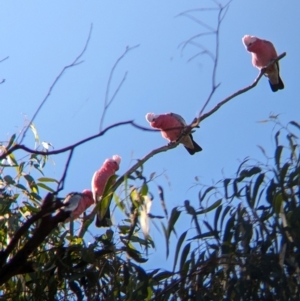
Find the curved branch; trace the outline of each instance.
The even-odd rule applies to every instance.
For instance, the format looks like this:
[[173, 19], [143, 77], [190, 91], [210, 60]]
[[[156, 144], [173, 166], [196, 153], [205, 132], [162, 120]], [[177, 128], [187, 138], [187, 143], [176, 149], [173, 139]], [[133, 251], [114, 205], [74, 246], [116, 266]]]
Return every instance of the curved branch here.
[[111, 70], [108, 81], [107, 86], [105, 97], [104, 108], [102, 116], [100, 122], [99, 131], [101, 131], [106, 111], [113, 101], [115, 97], [119, 91], [125, 80], [126, 80], [127, 73], [126, 71], [123, 77], [123, 78], [119, 84], [113, 95], [109, 101], [109, 93], [112, 77], [116, 68], [121, 60], [125, 57], [128, 52], [140, 46], [139, 45], [139, 44], [132, 47], [128, 47], [128, 45], [125, 50], [121, 56], [117, 59], [114, 65]]
[[67, 175], [67, 172], [69, 167], [70, 161], [71, 161], [74, 150], [74, 149], [73, 147], [70, 151], [66, 164], [64, 170], [62, 177], [57, 186], [57, 190], [56, 191], [57, 193], [63, 190], [64, 189], [64, 185], [65, 179]]
[[145, 131], [159, 131], [159, 130], [147, 128], [139, 125], [134, 122], [133, 120], [131, 120], [127, 121], [119, 122], [109, 126], [102, 131], [97, 134], [93, 135], [71, 145], [57, 150], [49, 151], [40, 151], [29, 148], [24, 145], [20, 144], [16, 144], [12, 146], [12, 147], [2, 154], [0, 156], [0, 160], [4, 159], [7, 156], [17, 150], [23, 150], [28, 152], [29, 153], [40, 155], [54, 155], [66, 152], [76, 148], [76, 147], [89, 141], [104, 135], [106, 132], [116, 127], [123, 125], [131, 125], [136, 128]]
[[72, 63], [64, 67], [57, 77], [56, 78], [50, 87], [47, 94], [37, 109], [29, 123], [25, 128], [25, 129], [22, 135], [21, 139], [19, 143], [21, 144], [26, 135], [27, 132], [31, 124], [35, 119], [42, 107], [45, 103], [49, 97], [53, 89], [59, 80], [67, 69], [78, 65], [82, 63], [83, 61], [78, 62], [78, 61], [82, 56], [85, 52], [89, 43], [93, 26], [93, 24], [91, 24], [88, 37], [87, 39], [84, 47], [80, 54], [78, 55]]
[[[274, 63], [286, 56], [286, 52], [284, 52], [275, 59], [270, 62], [265, 68], [261, 69], [260, 73], [259, 74], [252, 84], [244, 88], [239, 90], [226, 98], [222, 101], [220, 102], [210, 111], [197, 118], [197, 126], [200, 122], [200, 120], [202, 121], [211, 115], [215, 112], [222, 106], [230, 100], [248, 91], [253, 88], [257, 85], [261, 78], [264, 74], [267, 68]], [[194, 127], [194, 123], [190, 126]]]

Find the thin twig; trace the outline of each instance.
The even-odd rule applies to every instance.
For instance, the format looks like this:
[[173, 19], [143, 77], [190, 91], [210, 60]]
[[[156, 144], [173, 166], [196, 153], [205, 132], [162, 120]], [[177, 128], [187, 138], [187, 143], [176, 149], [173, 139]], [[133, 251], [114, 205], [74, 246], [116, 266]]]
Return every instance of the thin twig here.
[[8, 59], [10, 57], [8, 56], [0, 60], [0, 63]]
[[209, 96], [206, 101], [199, 114], [199, 116], [201, 116], [211, 99], [218, 87], [219, 87], [220, 83], [216, 84], [216, 74], [218, 65], [219, 57], [219, 46], [220, 42], [219, 38], [220, 34], [220, 30], [223, 18], [222, 17], [222, 13], [225, 8], [225, 15], [228, 9], [230, 1], [226, 4], [226, 5], [222, 7], [220, 5], [220, 9], [218, 15], [218, 23], [217, 28], [215, 34], [216, 42], [215, 40], [216, 45], [215, 52], [215, 56], [214, 54], [215, 60], [213, 65], [212, 82], [212, 89]]
[[35, 119], [42, 107], [45, 103], [49, 97], [53, 89], [56, 85], [59, 80], [67, 69], [78, 65], [82, 63], [83, 61], [78, 62], [78, 61], [82, 56], [85, 52], [89, 43], [92, 31], [93, 25], [94, 24], [91, 24], [88, 37], [87, 39], [84, 47], [80, 54], [78, 55], [72, 63], [64, 67], [57, 77], [56, 78], [50, 87], [47, 94], [37, 109], [29, 123], [26, 127], [22, 135], [21, 139], [19, 143], [21, 144], [26, 135], [27, 132], [31, 124]]
[[105, 95], [104, 108], [101, 118], [100, 122], [99, 131], [101, 131], [105, 116], [108, 108], [111, 104], [119, 91], [126, 78], [128, 72], [125, 72], [123, 78], [119, 84], [112, 97], [109, 100], [109, 93], [112, 79], [114, 72], [116, 68], [120, 62], [126, 55], [128, 52], [140, 46], [138, 45], [136, 45], [132, 47], [126, 47], [125, 51], [123, 53], [116, 61], [114, 65], [111, 70], [108, 81]]
[[67, 173], [69, 166], [74, 150], [74, 149], [73, 147], [70, 151], [66, 164], [64, 170], [62, 177], [57, 186], [57, 190], [56, 191], [57, 193], [63, 190], [64, 188], [64, 184], [67, 174]]

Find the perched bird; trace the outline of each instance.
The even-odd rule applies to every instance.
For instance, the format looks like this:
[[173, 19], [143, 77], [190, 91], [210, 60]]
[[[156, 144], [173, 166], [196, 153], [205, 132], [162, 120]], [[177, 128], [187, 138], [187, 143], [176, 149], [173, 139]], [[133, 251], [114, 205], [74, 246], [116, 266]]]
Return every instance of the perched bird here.
[[[92, 187], [93, 197], [96, 203], [100, 202], [104, 192], [105, 186], [110, 177], [115, 174], [115, 173], [119, 168], [120, 163], [121, 161], [121, 157], [117, 155], [115, 155], [110, 159], [106, 159], [100, 169], [94, 173], [94, 175], [92, 179]], [[108, 207], [104, 217], [102, 219], [98, 212], [95, 226], [99, 227], [108, 227], [111, 225], [109, 208]]]
[[[275, 48], [271, 42], [264, 40], [258, 38], [254, 36], [245, 35], [242, 39], [244, 45], [248, 52], [252, 52], [252, 64], [259, 69], [266, 67], [269, 63], [271, 61], [278, 57]], [[279, 70], [279, 61], [269, 66], [264, 74], [264, 75], [268, 77], [270, 86], [273, 92], [275, 92], [279, 90], [284, 89], [284, 85], [280, 77]]]
[[[145, 117], [148, 122], [150, 123], [151, 127], [156, 129], [160, 129], [163, 137], [171, 142], [175, 142], [180, 136], [187, 125], [184, 119], [179, 115], [174, 113], [170, 113], [158, 115], [156, 115], [153, 113], [147, 113]], [[181, 142], [190, 154], [193, 155], [197, 152], [202, 151], [202, 148], [193, 140], [192, 133], [182, 138]]]
[[89, 207], [94, 203], [93, 195], [91, 191], [86, 189], [81, 193], [79, 193], [73, 192], [68, 194], [64, 200], [63, 203], [67, 205], [64, 207], [64, 211], [70, 211], [70, 218], [71, 216], [73, 220], [77, 218]]

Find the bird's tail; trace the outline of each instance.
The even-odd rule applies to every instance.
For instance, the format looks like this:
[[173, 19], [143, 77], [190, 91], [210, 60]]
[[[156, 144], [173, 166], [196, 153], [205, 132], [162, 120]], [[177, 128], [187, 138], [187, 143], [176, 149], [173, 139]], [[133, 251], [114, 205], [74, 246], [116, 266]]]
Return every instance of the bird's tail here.
[[193, 147], [192, 149], [185, 146], [185, 147], [189, 153], [190, 155], [194, 155], [197, 151], [198, 152], [202, 151], [201, 145], [200, 147], [193, 139], [192, 135], [191, 134], [190, 137], [193, 143]]
[[276, 91], [280, 90], [284, 89], [284, 84], [279, 75], [278, 77], [278, 83], [274, 84], [269, 80], [269, 82], [271, 89], [274, 92], [278, 92]]
[[112, 224], [110, 215], [110, 211], [108, 207], [104, 217], [101, 219], [99, 215], [97, 213], [96, 220], [96, 226], [99, 227], [110, 227]]

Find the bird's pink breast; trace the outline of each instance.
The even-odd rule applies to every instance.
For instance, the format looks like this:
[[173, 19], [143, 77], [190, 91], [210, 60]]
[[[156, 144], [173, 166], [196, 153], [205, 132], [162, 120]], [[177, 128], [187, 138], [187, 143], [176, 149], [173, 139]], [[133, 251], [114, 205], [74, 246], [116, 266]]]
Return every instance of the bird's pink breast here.
[[276, 50], [275, 49], [271, 42], [261, 40], [256, 43], [255, 43], [251, 46], [250, 46], [248, 50], [253, 53], [252, 54], [252, 62], [254, 66], [260, 69], [266, 66], [271, 60], [276, 58], [277, 56]]
[[[182, 124], [174, 117], [170, 115], [166, 114], [167, 115], [160, 115], [156, 120], [151, 123], [152, 127], [156, 128], [161, 130], [161, 133], [163, 137], [170, 141], [176, 141], [178, 137], [179, 137], [182, 131]], [[172, 129], [172, 128], [176, 128], [177, 129]]]

